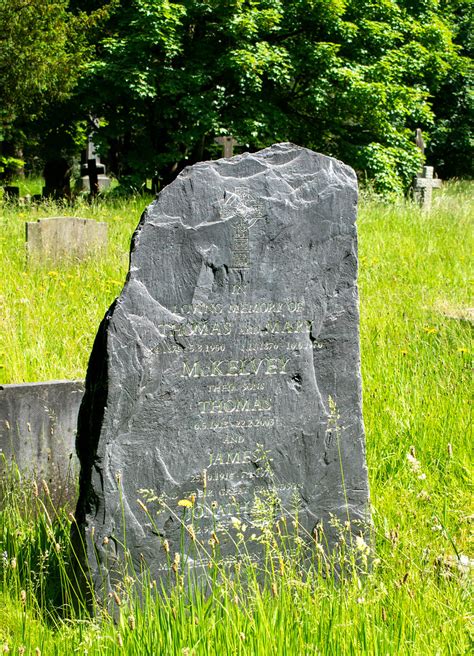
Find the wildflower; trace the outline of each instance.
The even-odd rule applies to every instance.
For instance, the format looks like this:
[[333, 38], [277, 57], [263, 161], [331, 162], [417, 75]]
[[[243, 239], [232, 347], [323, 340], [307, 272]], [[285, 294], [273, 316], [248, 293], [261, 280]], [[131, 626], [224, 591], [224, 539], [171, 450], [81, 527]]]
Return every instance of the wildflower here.
[[463, 353], [467, 353], [469, 352], [467, 348], [465, 347], [461, 347], [457, 349], [458, 352]]
[[175, 553], [174, 560], [172, 566], [172, 568], [175, 573], [179, 570], [180, 562], [181, 558], [179, 553]]
[[55, 278], [59, 276], [59, 272], [54, 270], [48, 272], [48, 276]]
[[402, 349], [401, 348], [400, 353], [404, 356], [408, 355], [408, 351], [406, 349]]
[[430, 501], [431, 499], [431, 497], [427, 491], [423, 489], [423, 491], [422, 489], [416, 497], [423, 501]]
[[356, 536], [355, 540], [356, 544], [356, 549], [362, 553], [363, 554], [367, 554], [370, 552], [370, 548], [368, 544], [367, 544], [362, 536]]
[[406, 457], [410, 467], [411, 467], [412, 471], [416, 473], [420, 471], [421, 467], [421, 465], [414, 455], [414, 447], [410, 447], [410, 452], [406, 454]]
[[466, 555], [460, 554], [457, 560], [457, 565], [460, 572], [464, 574], [468, 574], [472, 570], [474, 569], [474, 559], [470, 558]]
[[435, 327], [431, 327], [425, 326], [423, 329], [426, 333], [431, 334], [436, 334], [438, 331], [439, 330]]
[[196, 495], [194, 494], [190, 494], [192, 495], [188, 495], [190, 496], [188, 497], [192, 504], [193, 506], [196, 500]]
[[241, 522], [238, 518], [234, 517], [231, 517], [231, 523], [234, 529], [239, 530], [241, 529]]
[[215, 531], [212, 531], [211, 536], [211, 540], [212, 540], [214, 544], [218, 545], [219, 543], [219, 539]]
[[213, 501], [211, 504], [211, 508], [214, 510], [217, 509], [218, 505], [218, 502], [217, 501]]
[[188, 508], [192, 508], [193, 504], [193, 503], [191, 500], [187, 499], [182, 499], [178, 501], [178, 506]]

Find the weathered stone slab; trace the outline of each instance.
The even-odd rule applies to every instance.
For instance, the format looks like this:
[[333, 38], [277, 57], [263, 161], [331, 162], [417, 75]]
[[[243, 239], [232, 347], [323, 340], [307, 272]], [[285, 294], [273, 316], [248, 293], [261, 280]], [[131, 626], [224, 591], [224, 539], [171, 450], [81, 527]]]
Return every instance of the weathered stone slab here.
[[[79, 418], [77, 447], [82, 469], [77, 518], [82, 526], [93, 578], [99, 588], [119, 577], [124, 541], [139, 571], [143, 558], [151, 568], [152, 578], [169, 575], [173, 554], [182, 550], [180, 568], [199, 573], [206, 571], [215, 530], [224, 562], [235, 562], [234, 529], [237, 520], [248, 526], [246, 548], [258, 560], [260, 545], [250, 536], [259, 534], [263, 523], [298, 514], [301, 534], [311, 546], [315, 529], [323, 523], [329, 542], [334, 539], [328, 523], [332, 513], [343, 522], [350, 518], [357, 534], [368, 520], [368, 489], [362, 416], [358, 320], [356, 215], [357, 189], [355, 173], [341, 162], [290, 144], [278, 144], [262, 151], [196, 165], [183, 171], [144, 213], [132, 241], [130, 271], [124, 289], [102, 321], [91, 356]], [[193, 531], [183, 531], [184, 523], [194, 522]], [[148, 503], [149, 517], [136, 499]]]
[[6, 460], [0, 461], [0, 465], [14, 461], [22, 473], [44, 479], [53, 484], [62, 486], [67, 480], [74, 487], [79, 468], [75, 452], [75, 442], [78, 412], [84, 390], [84, 383], [80, 381], [52, 381], [48, 382], [7, 385], [0, 386], [0, 452]]
[[413, 195], [416, 202], [421, 206], [423, 210], [428, 211], [431, 209], [432, 201], [432, 193], [433, 189], [442, 188], [442, 181], [438, 178], [434, 178], [434, 168], [430, 166], [424, 166], [421, 172], [413, 179]]
[[107, 223], [93, 220], [74, 217], [52, 217], [26, 223], [26, 233], [27, 251], [29, 260], [54, 260], [66, 257], [71, 258], [81, 259], [105, 249], [107, 244]]

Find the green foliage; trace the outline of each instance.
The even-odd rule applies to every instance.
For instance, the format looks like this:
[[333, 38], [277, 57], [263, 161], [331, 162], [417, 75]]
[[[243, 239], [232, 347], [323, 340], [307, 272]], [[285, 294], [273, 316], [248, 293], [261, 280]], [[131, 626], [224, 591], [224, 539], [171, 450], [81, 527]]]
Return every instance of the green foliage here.
[[472, 61], [474, 41], [474, 22], [472, 18], [472, 3], [468, 0], [453, 0], [447, 3], [454, 36], [454, 42], [458, 49], [459, 55], [452, 63], [450, 73], [443, 81], [433, 100], [433, 109], [436, 116], [436, 120], [428, 147], [428, 155], [438, 166], [441, 176], [474, 177], [474, 159], [473, 155], [474, 139], [474, 67]]
[[[83, 141], [83, 137], [80, 121], [84, 122], [85, 116], [77, 106], [77, 102], [68, 103], [88, 58], [92, 53], [88, 40], [89, 34], [106, 16], [110, 5], [87, 14], [69, 11], [69, 0], [0, 0], [0, 73], [2, 80], [0, 88], [0, 141], [12, 142], [21, 146], [30, 146], [41, 142], [41, 154], [48, 156], [52, 151], [55, 157], [73, 150]], [[38, 151], [30, 151], [28, 156], [37, 155]]]
[[18, 158], [9, 156], [0, 155], [0, 173], [14, 174], [15, 173], [24, 166], [24, 161]]
[[[261, 0], [167, 1], [134, 0], [118, 3], [97, 46], [96, 56], [82, 82], [82, 101], [94, 114], [105, 117], [107, 124], [98, 135], [120, 175], [125, 175], [138, 186], [146, 177], [154, 177], [166, 184], [184, 165], [218, 153], [212, 137], [231, 132], [245, 148], [254, 149], [287, 139], [340, 158], [374, 181], [373, 188], [382, 194], [405, 192], [422, 161], [414, 150], [414, 128], [431, 129], [435, 119], [431, 107], [432, 97], [443, 91], [455, 69], [461, 65], [461, 56], [453, 41], [453, 23], [433, 0], [420, 3], [374, 0], [369, 4], [351, 0]], [[459, 82], [460, 92], [465, 88], [464, 78]], [[450, 140], [450, 125], [444, 127]]]

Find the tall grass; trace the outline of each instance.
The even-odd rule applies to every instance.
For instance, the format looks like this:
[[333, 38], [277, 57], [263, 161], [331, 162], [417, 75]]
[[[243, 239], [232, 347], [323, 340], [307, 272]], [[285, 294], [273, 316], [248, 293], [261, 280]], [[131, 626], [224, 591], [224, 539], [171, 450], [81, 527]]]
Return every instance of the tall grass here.
[[[156, 594], [153, 580], [142, 586], [143, 604], [139, 604], [132, 586], [135, 573], [130, 571], [108, 606], [92, 619], [72, 608], [72, 592], [67, 584], [69, 527], [73, 519], [61, 510], [53, 511], [46, 491], [18, 478], [14, 470], [4, 482], [4, 504], [0, 512], [1, 585], [0, 590], [0, 647], [5, 644], [11, 653], [41, 653], [139, 654], [465, 654], [472, 646], [472, 541], [471, 437], [468, 404], [472, 317], [469, 312], [468, 265], [472, 244], [472, 207], [469, 196], [473, 186], [452, 183], [437, 194], [432, 212], [426, 215], [408, 201], [391, 206], [363, 197], [359, 214], [361, 333], [365, 422], [374, 525], [372, 564], [363, 576], [349, 575], [337, 583], [332, 576], [321, 577], [317, 566], [303, 576], [292, 558], [284, 557], [265, 587], [255, 583], [243, 588], [241, 576], [221, 577], [210, 594], [187, 595], [179, 582], [166, 598]], [[2, 211], [0, 245], [4, 267], [0, 282], [0, 375], [3, 382], [83, 377], [94, 334], [105, 309], [120, 290], [128, 264], [128, 241], [147, 199], [140, 198], [75, 207], [72, 214], [109, 222], [109, 252], [104, 260], [32, 267], [26, 265], [23, 240], [25, 220], [67, 213], [67, 208], [40, 206], [34, 211], [8, 206]]]

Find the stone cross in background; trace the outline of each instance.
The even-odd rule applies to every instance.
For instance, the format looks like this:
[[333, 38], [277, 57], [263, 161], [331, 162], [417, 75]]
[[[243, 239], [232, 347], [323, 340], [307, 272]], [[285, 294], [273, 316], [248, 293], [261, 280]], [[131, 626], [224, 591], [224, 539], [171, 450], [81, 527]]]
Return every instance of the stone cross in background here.
[[[422, 208], [423, 210], [428, 211], [431, 209], [432, 201], [432, 190], [442, 186], [442, 181], [436, 177], [434, 177], [434, 167], [430, 166], [423, 166], [421, 170], [414, 179], [412, 189], [414, 198]], [[420, 128], [417, 128], [415, 141], [423, 156], [425, 152], [425, 142]]]
[[428, 211], [431, 209], [432, 199], [432, 189], [439, 188], [443, 185], [440, 179], [433, 177], [434, 169], [432, 166], [424, 166], [421, 174], [419, 174], [414, 178], [413, 187], [413, 194], [415, 199], [424, 210]]
[[231, 134], [227, 136], [223, 136], [217, 137], [213, 140], [219, 144], [223, 147], [223, 158], [229, 158], [233, 156], [233, 150], [234, 146], [241, 145], [237, 141]]
[[81, 178], [78, 187], [80, 191], [89, 191], [93, 197], [98, 193], [110, 187], [110, 179], [106, 174], [106, 167], [100, 160], [100, 158], [96, 151], [96, 147], [93, 141], [93, 133], [88, 138], [88, 142], [86, 150], [81, 154]]

